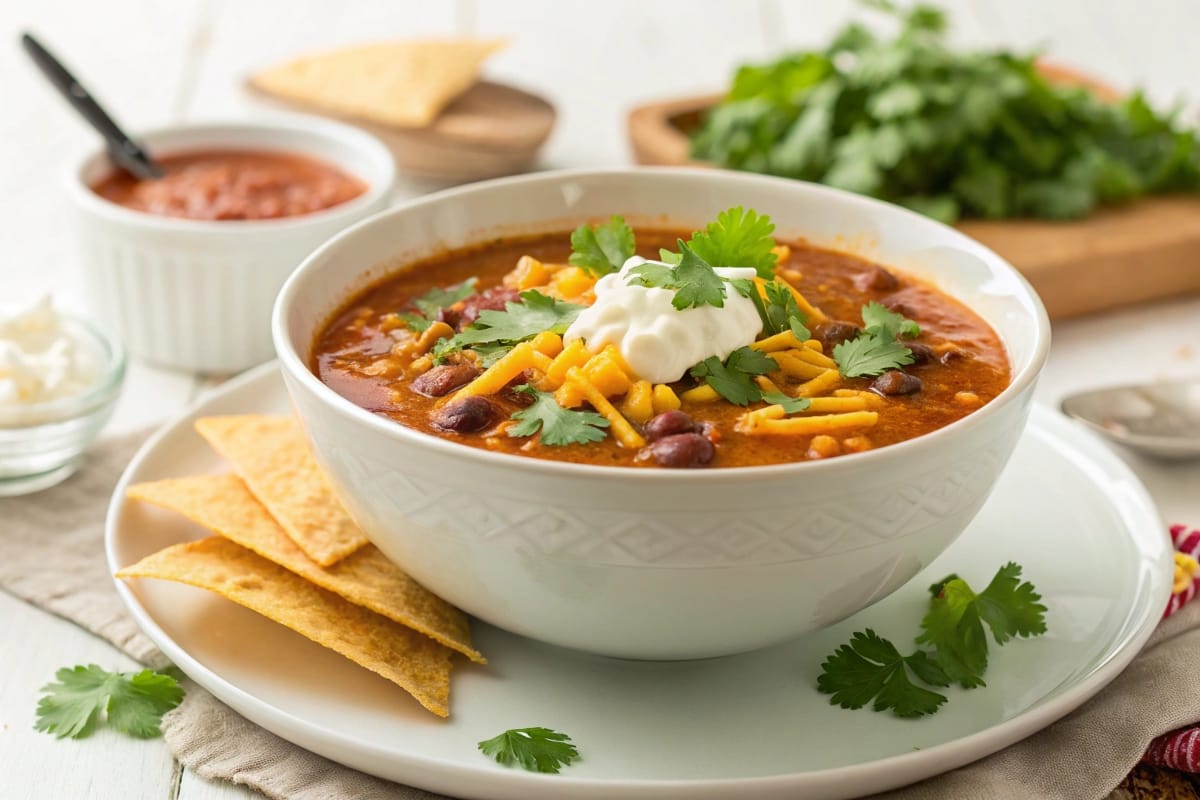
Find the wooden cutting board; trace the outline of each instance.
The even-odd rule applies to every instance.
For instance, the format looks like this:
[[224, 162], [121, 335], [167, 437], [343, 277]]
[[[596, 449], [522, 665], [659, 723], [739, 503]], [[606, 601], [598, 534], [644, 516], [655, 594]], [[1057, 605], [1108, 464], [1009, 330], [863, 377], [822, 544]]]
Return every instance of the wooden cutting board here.
[[[1141, 302], [1200, 291], [1200, 195], [1177, 195], [1145, 199], [1125, 206], [1101, 210], [1085, 220], [1061, 222], [1035, 220], [967, 221], [957, 227], [1005, 257], [1021, 271], [1040, 294], [1052, 318], [1076, 316]], [[686, 131], [696, 126], [702, 113], [720, 99], [721, 95], [705, 95], [643, 105], [631, 111], [627, 127], [634, 156], [639, 164], [708, 166], [690, 159]]]

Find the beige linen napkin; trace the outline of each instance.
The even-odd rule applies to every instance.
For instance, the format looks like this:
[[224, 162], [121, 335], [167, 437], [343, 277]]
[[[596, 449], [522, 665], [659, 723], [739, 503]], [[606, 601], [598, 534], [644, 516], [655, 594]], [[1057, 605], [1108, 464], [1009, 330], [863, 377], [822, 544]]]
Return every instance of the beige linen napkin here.
[[[977, 763], [901, 790], [876, 796], [873, 800], [1101, 800], [1128, 774], [1154, 736], [1200, 720], [1200, 669], [1195, 668], [1195, 654], [1200, 652], [1200, 600], [1182, 609], [1161, 625], [1141, 655], [1109, 687], [1069, 717], [1026, 740]], [[163, 666], [166, 659], [137, 628], [115, 593], [103, 551], [104, 515], [114, 484], [145, 434], [106, 440], [94, 448], [81, 472], [54, 489], [27, 497], [0, 499], [0, 588], [100, 635], [144, 664]], [[244, 784], [278, 800], [439, 800], [440, 796], [368, 776], [307, 752], [249, 722], [190, 681], [184, 702], [164, 719], [163, 730], [168, 747], [182, 764], [207, 778]], [[864, 725], [870, 722], [868, 713], [859, 713]]]

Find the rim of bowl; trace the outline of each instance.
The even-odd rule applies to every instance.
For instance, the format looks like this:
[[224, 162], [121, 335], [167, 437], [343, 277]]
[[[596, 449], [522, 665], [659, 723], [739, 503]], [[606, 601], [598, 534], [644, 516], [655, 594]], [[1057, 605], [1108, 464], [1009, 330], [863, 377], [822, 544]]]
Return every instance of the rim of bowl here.
[[99, 346], [101, 354], [106, 357], [103, 370], [95, 383], [79, 394], [18, 407], [14, 415], [36, 417], [34, 422], [8, 425], [5, 420], [6, 412], [0, 409], [0, 434], [39, 428], [45, 425], [61, 423], [91, 414], [107, 403], [123, 382], [128, 365], [127, 353], [120, 339], [107, 333], [87, 318], [67, 312], [57, 312], [66, 325], [81, 331]]
[[[565, 169], [498, 178], [434, 192], [378, 212], [338, 233], [309, 255], [289, 277], [278, 294], [272, 313], [272, 337], [282, 370], [311, 391], [332, 412], [409, 446], [432, 449], [446, 456], [533, 474], [585, 477], [596, 480], [619, 481], [629, 478], [672, 484], [703, 482], [731, 483], [748, 482], [816, 470], [833, 473], [858, 470], [876, 462], [899, 459], [916, 450], [931, 448], [992, 416], [1034, 384], [1047, 361], [1051, 335], [1049, 318], [1041, 299], [1018, 270], [991, 249], [951, 227], [906, 208], [825, 185], [779, 177], [698, 167], [637, 167]], [[1008, 386], [984, 406], [945, 426], [913, 438], [868, 451], [815, 461], [800, 461], [769, 465], [678, 470], [583, 464], [494, 452], [433, 436], [370, 413], [332, 390], [315, 376], [293, 346], [287, 331], [286, 316], [302, 279], [315, 264], [366, 227], [415, 208], [463, 196], [531, 183], [641, 175], [682, 176], [750, 184], [772, 182], [826, 195], [836, 202], [907, 215], [916, 223], [940, 227], [991, 258], [989, 265], [1010, 273], [1030, 303], [1035, 331], [1033, 350], [1027, 364], [1013, 375]], [[998, 336], [1007, 349], [1007, 343], [997, 330]], [[970, 309], [972, 303], [959, 299]]]
[[[104, 198], [95, 192], [84, 176], [90, 167], [107, 156], [105, 148], [92, 149], [86, 156], [68, 165], [66, 172], [67, 188], [74, 200], [90, 212], [114, 222], [161, 231], [198, 232], [217, 232], [238, 235], [259, 235], [268, 231], [284, 231], [314, 224], [332, 223], [340, 219], [353, 220], [382, 197], [390, 196], [398, 174], [390, 150], [375, 136], [352, 125], [303, 114], [276, 114], [261, 120], [207, 120], [138, 131], [133, 136], [139, 141], [186, 136], [199, 133], [226, 134], [228, 141], [221, 145], [205, 145], [203, 149], [228, 149], [251, 146], [268, 151], [299, 154], [328, 163], [362, 180], [367, 186], [366, 191], [354, 198], [320, 210], [292, 216], [255, 220], [199, 220], [158, 215], [127, 208]], [[277, 133], [322, 137], [330, 143], [358, 150], [370, 158], [372, 175], [355, 173], [331, 158], [315, 153], [303, 146], [276, 146], [262, 147], [261, 143], [246, 144], [244, 136]]]

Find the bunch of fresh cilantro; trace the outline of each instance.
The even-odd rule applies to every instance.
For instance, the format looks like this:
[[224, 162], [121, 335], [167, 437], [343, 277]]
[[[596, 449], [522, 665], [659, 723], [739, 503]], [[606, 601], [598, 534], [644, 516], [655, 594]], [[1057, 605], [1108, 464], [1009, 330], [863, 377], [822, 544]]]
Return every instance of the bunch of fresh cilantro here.
[[816, 688], [832, 696], [831, 703], [854, 710], [870, 703], [875, 711], [889, 710], [898, 717], [917, 717], [935, 713], [948, 698], [934, 689], [957, 684], [966, 689], [983, 686], [989, 653], [987, 629], [998, 646], [1016, 637], [1029, 637], [1044, 634], [1046, 608], [1031, 582], [1021, 582], [1021, 566], [1010, 562], [1001, 568], [982, 592], [977, 593], [961, 578], [953, 573], [930, 587], [931, 603], [915, 643], [929, 647], [905, 655], [891, 642], [869, 629], [856, 633], [824, 661]]
[[1151, 193], [1200, 190], [1200, 134], [1179, 124], [1177, 112], [1157, 113], [1138, 92], [1117, 103], [1104, 102], [1085, 88], [1052, 84], [1037, 70], [1037, 54], [953, 50], [945, 40], [947, 21], [941, 10], [920, 4], [903, 11], [893, 0], [864, 0], [864, 4], [893, 18], [900, 30], [892, 37], [882, 37], [860, 24], [850, 24], [823, 50], [794, 53], [769, 64], [741, 66], [726, 99], [709, 113], [691, 140], [694, 156], [726, 167], [816, 181], [896, 202], [948, 222], [963, 216], [1071, 218], [1089, 214], [1098, 204], [1120, 202]]

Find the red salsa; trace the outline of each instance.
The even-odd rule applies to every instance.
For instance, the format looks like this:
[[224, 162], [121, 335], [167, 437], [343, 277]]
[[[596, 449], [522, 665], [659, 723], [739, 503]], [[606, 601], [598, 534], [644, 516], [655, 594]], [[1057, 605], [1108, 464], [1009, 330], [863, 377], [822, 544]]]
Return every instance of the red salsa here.
[[285, 152], [212, 150], [171, 155], [157, 159], [167, 173], [162, 179], [141, 180], [121, 170], [111, 173], [92, 187], [98, 195], [121, 206], [154, 215], [199, 220], [257, 220], [298, 216], [330, 208], [359, 196], [368, 188], [362, 181], [326, 163], [309, 157]]

